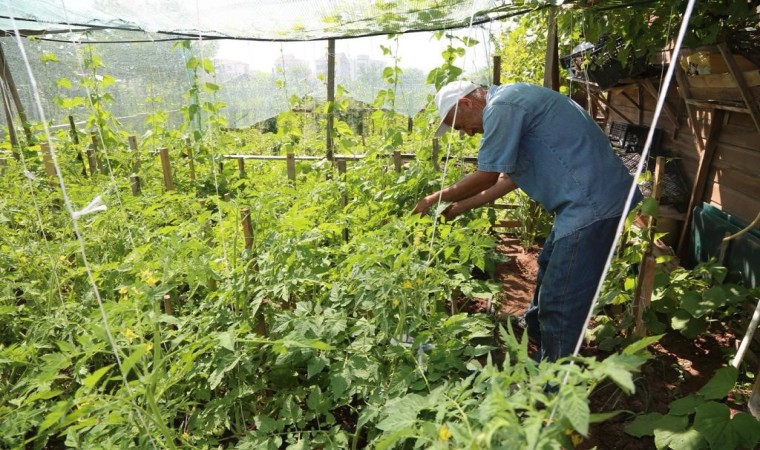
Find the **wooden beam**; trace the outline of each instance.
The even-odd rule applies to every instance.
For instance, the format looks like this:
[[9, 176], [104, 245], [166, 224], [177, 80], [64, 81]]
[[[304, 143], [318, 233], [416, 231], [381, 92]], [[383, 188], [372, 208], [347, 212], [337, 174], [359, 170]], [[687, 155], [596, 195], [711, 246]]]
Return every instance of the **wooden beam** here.
[[748, 86], [743, 73], [738, 67], [732, 54], [725, 43], [718, 44], [718, 48], [725, 61], [730, 74], [731, 74], [736, 81], [741, 96], [747, 107], [748, 112], [751, 117], [754, 124], [760, 134], [760, 110], [753, 95]]
[[711, 167], [720, 134], [722, 130], [725, 113], [722, 109], [715, 109], [713, 114], [707, 138], [707, 142], [704, 150], [700, 155], [699, 163], [684, 222], [678, 245], [678, 255], [681, 261], [685, 261], [687, 254], [689, 242], [690, 223], [693, 216], [693, 210], [702, 199], [704, 195], [708, 177]]
[[501, 84], [501, 56], [496, 54], [493, 58], [493, 78], [492, 83], [497, 86]]
[[693, 101], [689, 83], [683, 70], [678, 63], [674, 61], [675, 67], [674, 75], [682, 97], [684, 101], [693, 135], [695, 144], [700, 155], [704, 152], [705, 144], [697, 127], [697, 122], [696, 113], [691, 102]]
[[[681, 126], [678, 119], [678, 115], [668, 103], [664, 101], [663, 106], [663, 111], [668, 118], [673, 124], [676, 130]], [[647, 92], [657, 101], [659, 94], [653, 85], [651, 79], [645, 78], [647, 79], [640, 80], [639, 84]], [[655, 127], [655, 124], [651, 125]]]
[[625, 121], [630, 124], [635, 124], [635, 122], [629, 118], [623, 113], [612, 105], [611, 102], [604, 98], [600, 96], [598, 96], [599, 101], [604, 104], [607, 108], [613, 111], [619, 115]]

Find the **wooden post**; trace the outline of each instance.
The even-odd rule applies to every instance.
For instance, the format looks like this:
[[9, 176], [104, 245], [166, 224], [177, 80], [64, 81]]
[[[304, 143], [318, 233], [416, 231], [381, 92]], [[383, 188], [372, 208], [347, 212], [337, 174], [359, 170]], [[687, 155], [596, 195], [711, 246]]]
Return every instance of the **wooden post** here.
[[165, 294], [163, 297], [163, 305], [164, 313], [167, 315], [173, 315], [173, 311], [171, 303], [171, 298], [170, 294]]
[[293, 153], [288, 153], [286, 158], [287, 168], [287, 175], [289, 180], [294, 181], [295, 181], [296, 177], [295, 156]]
[[244, 236], [245, 248], [248, 250], [252, 249], [254, 241], [253, 230], [251, 221], [250, 216], [250, 209], [246, 208], [241, 209], [242, 224]]
[[69, 123], [70, 127], [70, 133], [72, 141], [75, 145], [79, 145], [79, 143], [80, 143], [78, 134], [73, 116], [69, 115], [68, 118]]
[[558, 44], [557, 27], [557, 7], [552, 6], [548, 8], [548, 21], [547, 48], [545, 56], [545, 68], [543, 86], [559, 92]]
[[82, 175], [86, 177], [88, 176], [87, 165], [81, 151], [79, 147], [80, 142], [78, 133], [75, 122], [73, 116], [69, 115], [68, 119], [70, 127], [70, 134], [72, 143], [75, 145], [77, 154], [76, 158], [82, 165]]
[[96, 133], [92, 131], [91, 135], [94, 160], [97, 166], [98, 173], [104, 173], [102, 162], [99, 156], [99, 151], [98, 153], [99, 145], [99, 141]]
[[393, 155], [394, 163], [394, 167], [396, 172], [400, 172], [402, 167], [401, 151], [394, 151]]
[[0, 47], [0, 77], [3, 81], [13, 100], [24, 130], [28, 142], [33, 142], [33, 137], [29, 123], [21, 101], [4, 53], [1, 44]]
[[174, 189], [173, 179], [172, 178], [170, 160], [168, 150], [168, 148], [163, 148], [159, 151], [161, 162], [163, 175], [165, 190], [169, 191]]
[[94, 152], [91, 145], [90, 147], [86, 149], [86, 155], [91, 176], [97, 173], [98, 173], [97, 165]]
[[[653, 241], [655, 236], [656, 218], [649, 215], [647, 222], [649, 238], [651, 241], [645, 250], [639, 270], [639, 276], [633, 300], [634, 324], [634, 335], [638, 337], [642, 337], [646, 335], [646, 328], [643, 321], [644, 313], [649, 309], [653, 292], [656, 267], [656, 260], [653, 254]], [[666, 159], [660, 156], [656, 158], [655, 170], [652, 193], [652, 198], [659, 202], [661, 191], [661, 181], [664, 174]]]
[[188, 137], [186, 140], [186, 144], [188, 163], [189, 173], [191, 181], [196, 181], [196, 176], [194, 164], [194, 154], [192, 145], [191, 141]]
[[0, 86], [2, 89], [3, 108], [6, 118], [10, 142], [13, 149], [13, 153], [16, 160], [20, 160], [20, 156], [17, 151], [19, 143], [15, 128], [13, 122], [13, 114], [6, 93], [9, 89], [3, 79], [0, 79]]
[[[341, 209], [345, 209], [348, 203], [348, 198], [345, 185], [345, 179], [347, 170], [346, 163], [346, 159], [341, 159], [337, 161], [338, 170], [339, 174], [339, 178], [344, 182], [343, 187], [341, 194]], [[346, 227], [342, 231], [342, 236], [345, 242], [349, 242], [349, 231]]]
[[50, 151], [50, 146], [46, 143], [41, 143], [40, 148], [45, 169], [48, 177], [48, 181], [51, 188], [55, 187], [56, 183], [55, 180], [57, 176], [56, 171]]
[[[688, 255], [690, 224], [693, 214], [694, 209], [703, 198], [707, 182], [708, 175], [711, 169], [715, 152], [718, 142], [718, 138], [722, 130], [725, 111], [716, 108], [713, 112], [712, 119], [704, 149], [699, 158], [699, 163], [684, 222], [678, 244], [678, 255], [681, 261], [686, 261]], [[696, 125], [693, 123], [693, 128], [696, 133]]]
[[245, 166], [245, 162], [244, 158], [240, 157], [242, 158], [237, 158], [237, 161], [240, 178], [243, 179], [246, 177]]
[[432, 151], [432, 163], [436, 171], [440, 171], [441, 169], [439, 164], [439, 160], [440, 146], [438, 138], [434, 138], [433, 140]]
[[130, 177], [131, 182], [131, 186], [133, 195], [138, 196], [141, 192], [141, 182], [139, 174], [140, 168], [140, 162], [139, 155], [136, 138], [133, 134], [128, 139], [129, 146], [133, 153], [133, 165], [132, 169], [133, 173]]
[[410, 134], [413, 130], [413, 126], [414, 122], [412, 117], [410, 116], [407, 121], [407, 129]]
[[334, 124], [334, 112], [335, 90], [335, 39], [328, 39], [327, 62], [327, 100], [329, 107], [327, 115], [326, 134], [326, 147], [327, 151], [326, 158], [331, 162], [334, 158], [333, 130]]
[[501, 56], [496, 54], [493, 58], [493, 79], [492, 81], [493, 85], [499, 85], [501, 84], [500, 80], [501, 76]]
[[1, 158], [0, 159], [0, 178], [2, 178], [5, 174], [5, 173], [7, 166], [7, 158], [3, 158], [5, 157]]

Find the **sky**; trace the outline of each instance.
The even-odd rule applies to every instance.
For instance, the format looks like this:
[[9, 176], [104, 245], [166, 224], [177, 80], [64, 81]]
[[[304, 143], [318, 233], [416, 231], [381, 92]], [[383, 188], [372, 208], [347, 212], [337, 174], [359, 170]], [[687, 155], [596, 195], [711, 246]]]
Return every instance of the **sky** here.
[[[336, 53], [344, 53], [351, 57], [366, 55], [371, 59], [385, 61], [392, 65], [392, 57], [383, 55], [381, 45], [397, 50], [400, 60], [400, 67], [418, 68], [426, 72], [443, 64], [442, 52], [448, 44], [447, 40], [436, 40], [432, 33], [420, 32], [400, 35], [397, 49], [393, 47], [393, 41], [384, 36], [379, 36], [336, 40]], [[248, 64], [251, 70], [269, 71], [278, 64], [283, 55], [292, 55], [299, 59], [310, 61], [324, 57], [327, 51], [327, 41], [299, 42], [266, 42], [220, 41], [220, 46], [216, 57], [220, 58], [240, 61]], [[457, 64], [464, 68], [466, 72], [473, 72], [492, 65], [490, 61], [492, 53], [487, 33], [482, 27], [455, 31], [457, 35], [470, 37], [481, 42], [477, 46], [467, 49], [465, 57], [457, 61]]]

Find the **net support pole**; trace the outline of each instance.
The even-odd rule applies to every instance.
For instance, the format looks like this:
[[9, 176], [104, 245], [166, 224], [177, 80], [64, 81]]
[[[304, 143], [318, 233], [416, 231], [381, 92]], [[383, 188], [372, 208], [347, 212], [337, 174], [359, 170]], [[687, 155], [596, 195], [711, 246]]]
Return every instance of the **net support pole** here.
[[33, 138], [26, 114], [22, 104], [5, 55], [1, 44], [0, 46], [0, 76], [5, 84], [13, 100], [20, 119], [28, 142], [32, 142]]
[[548, 23], [547, 46], [545, 57], [545, 68], [543, 86], [559, 92], [558, 46], [557, 25], [557, 7], [548, 7]]
[[[98, 136], [96, 132], [91, 132], [92, 150], [92, 154], [93, 158], [96, 168], [99, 173], [104, 173], [102, 162], [99, 156], [99, 141]], [[91, 168], [92, 171], [92, 165]]]
[[328, 106], [326, 130], [326, 157], [329, 161], [333, 161], [334, 157], [333, 131], [334, 123], [334, 111], [335, 89], [335, 39], [328, 39], [327, 62], [327, 98]]

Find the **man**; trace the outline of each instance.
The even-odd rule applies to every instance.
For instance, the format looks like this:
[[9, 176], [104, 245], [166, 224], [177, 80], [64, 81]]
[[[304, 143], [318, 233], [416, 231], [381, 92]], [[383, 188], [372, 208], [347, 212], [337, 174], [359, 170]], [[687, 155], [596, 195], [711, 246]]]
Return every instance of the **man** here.
[[[449, 219], [494, 200], [519, 187], [547, 210], [555, 214], [555, 221], [538, 260], [539, 267], [533, 301], [525, 315], [529, 335], [540, 347], [537, 358], [553, 361], [573, 353], [580, 337], [620, 219], [633, 180], [620, 159], [613, 153], [607, 136], [583, 109], [564, 95], [545, 88], [522, 83], [486, 88], [462, 80], [446, 84], [434, 97], [441, 121], [436, 134], [441, 135], [450, 127], [472, 136], [477, 133], [483, 134], [479, 149], [477, 170], [454, 184], [420, 200], [413, 211], [422, 214], [440, 201], [452, 202], [442, 214]], [[636, 189], [634, 202], [641, 200], [641, 194]]]

